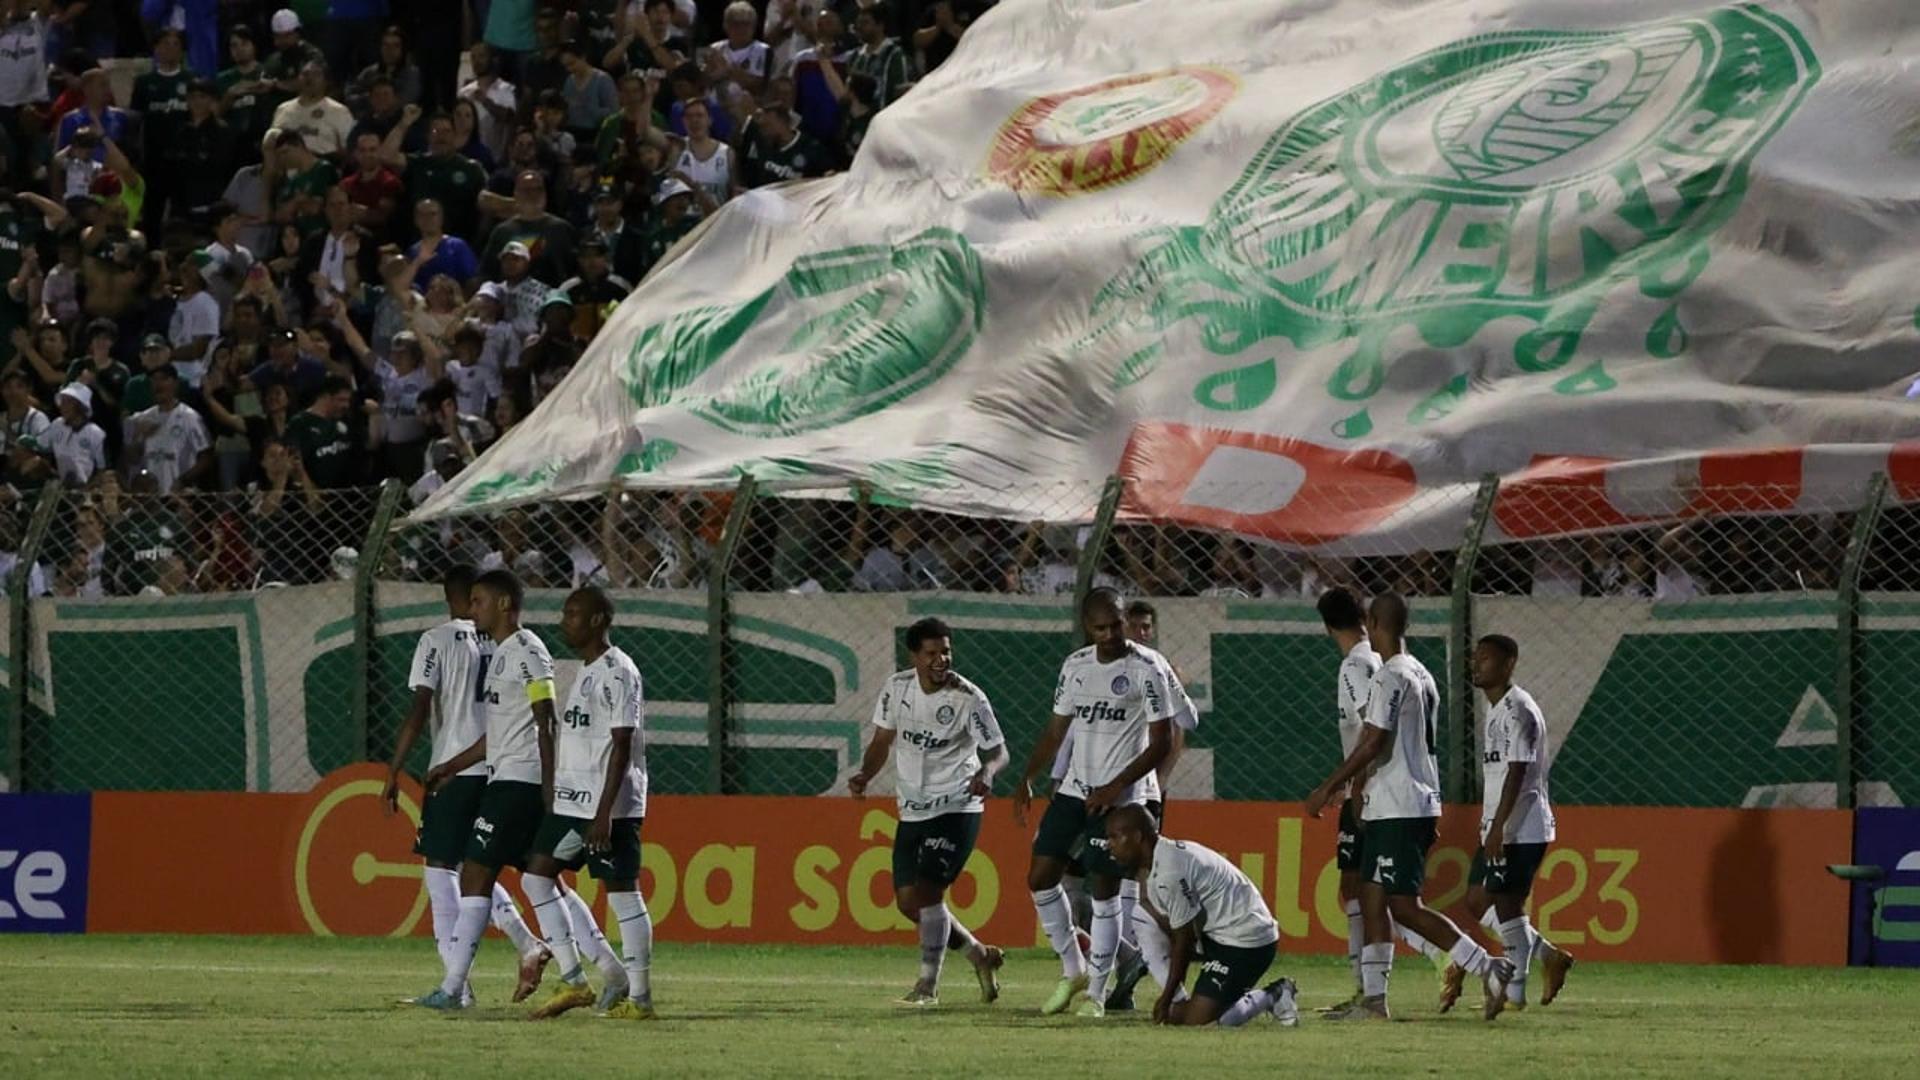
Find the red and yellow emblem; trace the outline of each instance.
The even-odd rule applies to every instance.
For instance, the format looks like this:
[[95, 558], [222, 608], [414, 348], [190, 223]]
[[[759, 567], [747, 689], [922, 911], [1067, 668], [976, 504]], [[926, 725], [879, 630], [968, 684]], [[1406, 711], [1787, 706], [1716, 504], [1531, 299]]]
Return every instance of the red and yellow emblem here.
[[1208, 67], [1183, 67], [1111, 79], [1031, 100], [1012, 115], [999, 129], [985, 167], [988, 177], [1017, 190], [1062, 196], [1091, 192], [1135, 179], [1168, 158], [1176, 147], [1221, 110], [1238, 88], [1238, 79], [1224, 70]]

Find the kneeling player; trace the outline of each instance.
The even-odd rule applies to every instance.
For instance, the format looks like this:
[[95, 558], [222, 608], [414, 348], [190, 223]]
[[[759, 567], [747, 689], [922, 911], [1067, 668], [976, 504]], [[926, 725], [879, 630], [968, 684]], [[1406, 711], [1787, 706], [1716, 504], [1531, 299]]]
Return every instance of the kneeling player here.
[[[1525, 909], [1533, 880], [1557, 831], [1548, 796], [1548, 746], [1543, 714], [1529, 693], [1511, 682], [1518, 658], [1517, 642], [1503, 635], [1487, 635], [1478, 641], [1472, 657], [1472, 681], [1489, 702], [1483, 726], [1483, 789], [1482, 844], [1472, 864], [1466, 901], [1471, 914], [1498, 935], [1515, 970], [1506, 990], [1508, 1006], [1520, 1010], [1526, 1006], [1526, 984], [1531, 958], [1540, 957], [1547, 981], [1541, 1004], [1552, 1003], [1573, 963], [1572, 955], [1548, 942], [1533, 929]], [[1449, 966], [1443, 1009], [1458, 997], [1466, 972], [1457, 965]]]
[[946, 950], [962, 950], [974, 967], [984, 1003], [996, 1001], [999, 991], [997, 971], [1004, 961], [1001, 949], [978, 942], [944, 905], [944, 894], [962, 871], [977, 841], [985, 797], [1008, 757], [994, 711], [982, 690], [952, 670], [951, 631], [942, 621], [928, 617], [910, 625], [904, 638], [913, 667], [892, 676], [883, 686], [872, 717], [875, 731], [858, 772], [848, 779], [849, 792], [860, 798], [892, 752], [895, 766], [899, 822], [893, 847], [893, 879], [899, 911], [919, 927], [921, 958], [918, 979], [899, 1004], [917, 1006], [937, 1005], [939, 979]]
[[[1145, 872], [1143, 907], [1162, 923], [1172, 940], [1168, 980], [1154, 1009], [1154, 1021], [1185, 1026], [1239, 1026], [1266, 1012], [1286, 1026], [1297, 1024], [1296, 986], [1285, 977], [1253, 989], [1271, 966], [1277, 951], [1278, 926], [1254, 883], [1227, 859], [1198, 843], [1159, 837], [1154, 817], [1141, 806], [1122, 806], [1107, 815], [1106, 832], [1110, 855], [1118, 863]], [[1190, 998], [1177, 1000], [1190, 961], [1197, 952], [1205, 957]]]
[[638, 886], [647, 783], [644, 752], [643, 690], [641, 676], [630, 657], [608, 641], [614, 613], [610, 597], [596, 586], [576, 590], [563, 605], [561, 633], [583, 664], [561, 713], [541, 726], [543, 772], [551, 797], [548, 812], [534, 841], [522, 881], [563, 971], [561, 988], [534, 1013], [535, 1018], [549, 1017], [595, 1001], [582, 972], [580, 951], [558, 892], [557, 873], [585, 867], [608, 888], [608, 905], [621, 929], [623, 958], [616, 958], [588, 922], [593, 957], [604, 978], [597, 1004], [599, 1015], [617, 1019], [652, 1019], [649, 978], [652, 933], [649, 916]]

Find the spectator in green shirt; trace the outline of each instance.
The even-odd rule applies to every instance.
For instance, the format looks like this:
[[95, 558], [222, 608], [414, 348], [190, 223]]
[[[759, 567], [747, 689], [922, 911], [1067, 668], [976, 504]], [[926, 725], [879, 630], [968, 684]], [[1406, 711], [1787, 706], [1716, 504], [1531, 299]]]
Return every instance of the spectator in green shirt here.
[[338, 183], [338, 173], [331, 162], [314, 154], [298, 131], [284, 131], [275, 139], [280, 175], [274, 194], [274, 220], [281, 224], [293, 224], [302, 235], [324, 228], [326, 223], [323, 211], [325, 193]]
[[849, 74], [871, 76], [877, 83], [875, 108], [884, 108], [895, 100], [906, 90], [909, 80], [908, 58], [904, 49], [886, 34], [889, 10], [883, 0], [861, 9], [854, 21], [854, 28], [862, 43], [848, 58]]
[[487, 174], [479, 164], [459, 152], [459, 143], [452, 118], [446, 113], [435, 114], [428, 122], [426, 153], [403, 154], [404, 138], [422, 116], [419, 106], [405, 106], [400, 123], [389, 132], [381, 148], [381, 160], [406, 180], [408, 201], [415, 204], [428, 200], [438, 202], [444, 214], [444, 226], [447, 233], [464, 238], [474, 237], [479, 224], [479, 197], [486, 187]]
[[353, 394], [352, 382], [342, 376], [333, 375], [323, 379], [309, 407], [289, 420], [286, 437], [298, 451], [298, 460], [314, 487], [325, 490], [351, 486], [358, 475], [358, 454], [350, 433], [348, 420]]
[[234, 132], [244, 165], [251, 165], [260, 159], [259, 146], [270, 125], [271, 118], [281, 99], [266, 68], [259, 62], [257, 41], [252, 30], [244, 25], [235, 27], [229, 35], [228, 48], [235, 64], [217, 74], [216, 82], [223, 95], [223, 119]]

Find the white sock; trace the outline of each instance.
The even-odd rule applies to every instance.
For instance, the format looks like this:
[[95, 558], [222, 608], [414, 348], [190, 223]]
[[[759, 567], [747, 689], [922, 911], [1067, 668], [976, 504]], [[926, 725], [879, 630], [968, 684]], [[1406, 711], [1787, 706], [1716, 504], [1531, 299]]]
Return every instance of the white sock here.
[[1105, 1003], [1108, 981], [1113, 970], [1120, 934], [1118, 918], [1121, 905], [1117, 897], [1093, 900], [1090, 933], [1092, 948], [1089, 960], [1089, 987], [1087, 993], [1090, 1001]]
[[949, 939], [951, 916], [943, 903], [922, 907], [918, 913], [918, 926], [920, 950], [918, 983], [928, 987], [937, 987]]
[[1391, 942], [1363, 944], [1361, 952], [1362, 984], [1363, 994], [1368, 997], [1382, 997], [1386, 996], [1393, 960], [1394, 947]]
[[976, 937], [954, 916], [949, 908], [942, 904], [942, 908], [947, 911], [948, 935], [946, 946], [949, 950], [962, 951], [971, 959], [975, 959], [981, 954], [982, 948]]
[[423, 868], [424, 880], [429, 899], [433, 929], [438, 952], [444, 967], [459, 915], [460, 903], [457, 870], [429, 866]]
[[527, 873], [522, 875], [522, 886], [533, 905], [533, 913], [548, 947], [559, 964], [563, 980], [574, 985], [585, 979], [580, 969], [580, 952], [573, 938], [572, 921], [566, 905], [561, 899], [555, 879]]
[[1531, 956], [1533, 935], [1528, 917], [1523, 913], [1511, 921], [1499, 923], [1497, 928], [1507, 958], [1513, 965], [1513, 973], [1507, 987], [1507, 999], [1512, 1002], [1524, 1003], [1526, 995], [1526, 983]]
[[637, 892], [610, 892], [608, 896], [609, 907], [619, 927], [625, 971], [629, 982], [629, 998], [641, 1004], [650, 1004], [650, 965], [653, 933], [650, 915], [641, 894]]
[[1365, 941], [1364, 920], [1359, 901], [1354, 899], [1346, 901], [1344, 908], [1347, 917], [1348, 933], [1348, 957], [1356, 988], [1360, 987], [1362, 979], [1361, 964], [1361, 951]]
[[1134, 919], [1134, 913], [1138, 905], [1140, 889], [1139, 882], [1132, 878], [1126, 878], [1120, 882], [1118, 898], [1120, 904], [1119, 917], [1120, 943], [1123, 950], [1131, 945], [1135, 944], [1132, 939]]
[[1270, 1010], [1273, 1004], [1274, 996], [1264, 989], [1256, 989], [1246, 993], [1223, 1013], [1217, 1021], [1218, 1025], [1224, 1027], [1237, 1027]]
[[539, 939], [526, 924], [512, 896], [503, 885], [495, 883], [491, 899], [491, 922], [494, 927], [501, 930], [510, 940], [519, 954], [525, 956], [540, 947]]
[[1462, 933], [1448, 954], [1452, 961], [1476, 977], [1484, 977], [1491, 964], [1491, 955], [1468, 935]]
[[[1554, 946], [1540, 935], [1528, 919], [1527, 924], [1529, 946], [1528, 953], [1529, 961], [1544, 951], [1559, 951]], [[1494, 907], [1490, 905], [1483, 914], [1480, 923], [1496, 936], [1501, 934], [1501, 921]], [[1521, 966], [1518, 954], [1508, 950], [1517, 967]]]
[[1170, 965], [1170, 941], [1149, 913], [1140, 908], [1135, 908], [1133, 932], [1136, 944], [1151, 976], [1157, 985], [1164, 989], [1168, 980]]
[[440, 988], [449, 996], [458, 998], [464, 995], [469, 972], [488, 924], [493, 901], [488, 897], [462, 896], [459, 901], [457, 920], [445, 955], [445, 977]]
[[1445, 961], [1449, 954], [1407, 927], [1394, 922], [1393, 929], [1395, 934], [1410, 947], [1425, 956], [1429, 961], [1439, 964]]
[[1091, 897], [1084, 877], [1069, 875], [1063, 877], [1061, 886], [1066, 896], [1070, 911], [1073, 925], [1083, 929], [1089, 928], [1091, 924]]
[[1065, 890], [1058, 885], [1050, 889], [1033, 892], [1032, 896], [1040, 923], [1052, 946], [1061, 959], [1064, 977], [1074, 978], [1086, 973], [1086, 962], [1074, 932], [1069, 902]]
[[573, 890], [562, 881], [558, 885], [562, 900], [571, 918], [574, 939], [579, 950], [599, 968], [605, 978], [617, 981], [623, 974], [622, 960], [612, 949], [589, 905]]

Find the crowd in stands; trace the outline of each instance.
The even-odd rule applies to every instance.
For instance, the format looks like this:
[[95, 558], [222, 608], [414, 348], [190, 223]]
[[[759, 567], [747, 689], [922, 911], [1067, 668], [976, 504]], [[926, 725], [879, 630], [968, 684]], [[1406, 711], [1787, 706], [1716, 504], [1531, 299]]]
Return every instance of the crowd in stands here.
[[0, 0], [0, 381], [7, 413], [0, 465], [0, 573], [11, 570], [34, 507], [49, 484], [68, 490], [28, 586], [37, 593], [88, 596], [219, 589], [322, 580], [337, 573], [367, 524], [375, 484], [397, 478], [420, 501], [536, 407], [578, 361], [612, 310], [697, 223], [743, 190], [846, 168], [878, 112], [944, 59], [991, 0], [276, 0]]

